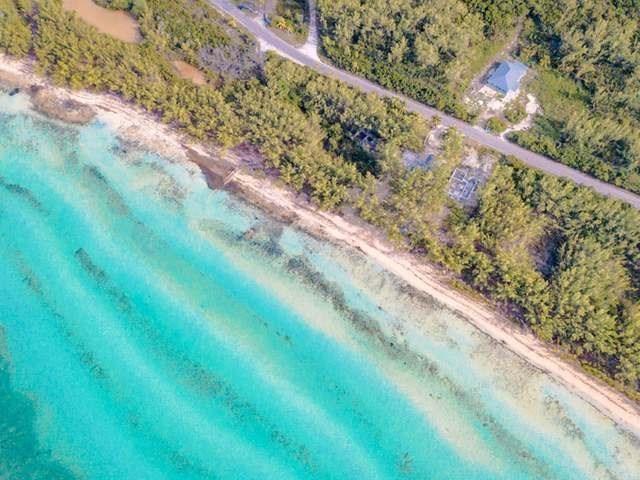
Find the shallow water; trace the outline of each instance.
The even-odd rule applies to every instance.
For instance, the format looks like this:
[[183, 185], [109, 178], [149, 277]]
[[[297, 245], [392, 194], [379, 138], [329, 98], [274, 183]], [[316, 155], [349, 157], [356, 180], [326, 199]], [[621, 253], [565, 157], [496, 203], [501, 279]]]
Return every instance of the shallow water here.
[[195, 167], [173, 162], [121, 144], [105, 126], [70, 127], [45, 121], [25, 111], [25, 97], [1, 95], [0, 102], [0, 354], [0, 478], [289, 479], [635, 479], [640, 469], [640, 442], [552, 380], [531, 367], [428, 297], [420, 296], [359, 253], [319, 241], [273, 220], [225, 192], [209, 190]]

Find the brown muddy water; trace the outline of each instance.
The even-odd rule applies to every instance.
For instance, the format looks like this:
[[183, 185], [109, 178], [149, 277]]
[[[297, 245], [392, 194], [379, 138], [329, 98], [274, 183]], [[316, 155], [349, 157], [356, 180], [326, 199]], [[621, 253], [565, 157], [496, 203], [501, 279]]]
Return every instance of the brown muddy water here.
[[142, 38], [139, 26], [136, 20], [127, 13], [101, 7], [90, 0], [63, 0], [63, 8], [68, 11], [74, 11], [83, 20], [87, 23], [93, 26], [101, 32], [112, 36], [122, 41], [129, 43], [139, 43]]

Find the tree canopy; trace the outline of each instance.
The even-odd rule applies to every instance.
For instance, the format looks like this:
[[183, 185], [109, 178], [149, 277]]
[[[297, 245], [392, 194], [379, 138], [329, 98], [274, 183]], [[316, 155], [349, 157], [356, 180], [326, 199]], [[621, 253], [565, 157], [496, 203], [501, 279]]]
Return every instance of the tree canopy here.
[[473, 120], [462, 99], [472, 78], [488, 67], [492, 58], [519, 33], [514, 54], [534, 69], [532, 88], [540, 101], [543, 114], [538, 116], [533, 129], [511, 134], [511, 138], [522, 145], [607, 181], [640, 193], [640, 18], [637, 0], [433, 0], [422, 2], [410, 0], [319, 0], [321, 43], [324, 54], [339, 67], [352, 71], [465, 120]]
[[470, 0], [434, 0], [426, 2], [416, 2], [412, 0], [318, 0], [322, 48], [324, 52], [338, 66], [378, 81], [383, 85], [401, 92], [463, 118], [469, 117], [461, 100], [461, 95], [471, 79], [483, 66], [494, 50], [499, 47], [514, 29], [517, 18], [522, 9], [519, 1], [486, 2]]
[[609, 182], [640, 193], [640, 16], [634, 2], [621, 2], [605, 0], [564, 1], [532, 0], [532, 12], [524, 27], [520, 56], [541, 71], [534, 87], [540, 98], [544, 112], [532, 131], [515, 134], [515, 140], [527, 147], [539, 151]]

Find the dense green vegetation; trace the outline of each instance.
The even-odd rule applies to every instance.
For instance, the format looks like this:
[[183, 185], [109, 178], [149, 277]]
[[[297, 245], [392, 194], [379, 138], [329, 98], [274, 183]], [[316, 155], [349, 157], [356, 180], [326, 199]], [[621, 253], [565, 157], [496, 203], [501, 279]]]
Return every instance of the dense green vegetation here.
[[[36, 8], [21, 0], [2, 0], [9, 14], [0, 17], [0, 49], [11, 50], [16, 38], [24, 39], [18, 55], [31, 50], [38, 62], [38, 68], [59, 84], [112, 92], [136, 103], [196, 137], [229, 146], [248, 142], [259, 149], [268, 168], [276, 169], [283, 180], [325, 208], [353, 205], [363, 218], [384, 230], [395, 243], [448, 268], [453, 277], [491, 298], [547, 340], [554, 341], [589, 365], [633, 391], [639, 390], [640, 366], [640, 213], [626, 205], [600, 197], [589, 190], [506, 161], [501, 161], [474, 208], [462, 208], [447, 197], [448, 179], [462, 157], [462, 138], [452, 129], [445, 134], [443, 150], [430, 170], [405, 168], [400, 154], [404, 149], [419, 149], [429, 128], [421, 118], [407, 112], [400, 102], [365, 94], [275, 56], [268, 56], [251, 74], [233, 75], [200, 62], [217, 81], [201, 87], [176, 76], [168, 60], [177, 57], [188, 57], [222, 46], [256, 59], [252, 42], [199, 1], [147, 0], [143, 7], [126, 4], [142, 24], [143, 40], [139, 45], [126, 44], [101, 34], [61, 8], [59, 0], [36, 0]], [[467, 3], [484, 24], [482, 35], [490, 35], [501, 15]], [[181, 18], [182, 28], [165, 26], [175, 15]], [[191, 22], [197, 25], [195, 37], [187, 42]]]
[[471, 78], [486, 67], [488, 61], [514, 33], [519, 21], [523, 26], [516, 53], [538, 73], [531, 87], [539, 98], [544, 115], [539, 117], [532, 130], [512, 134], [513, 139], [524, 146], [605, 180], [640, 193], [640, 15], [638, 1], [602, 0], [454, 0], [433, 0], [426, 2], [407, 0], [319, 0], [323, 52], [337, 65], [377, 81], [381, 84], [465, 119], [470, 117], [460, 100]]
[[0, 47], [11, 54], [20, 56], [28, 54], [31, 42], [31, 32], [25, 19], [25, 14], [31, 10], [30, 0], [15, 1], [13, 0], [0, 0]]
[[436, 0], [425, 2], [409, 0], [319, 0], [318, 4], [322, 46], [325, 55], [339, 66], [377, 81], [381, 84], [463, 118], [469, 117], [461, 101], [461, 95], [474, 75], [484, 68], [486, 61], [512, 36], [524, 2], [517, 0], [494, 2], [471, 0]]
[[399, 245], [405, 245], [411, 249], [422, 254], [427, 253], [433, 260], [441, 260], [440, 239], [437, 234], [443, 227], [443, 221], [448, 204], [447, 189], [450, 176], [460, 160], [463, 147], [462, 137], [454, 130], [450, 129], [444, 134], [442, 154], [438, 157], [436, 168], [427, 170], [421, 168], [409, 169], [399, 166], [390, 171], [385, 180], [388, 184], [389, 194], [379, 194], [382, 186], [371, 174], [366, 177], [362, 191], [355, 204], [364, 219], [382, 228], [393, 242]]
[[453, 241], [447, 254], [447, 265], [463, 274], [473, 286], [520, 309], [523, 319], [545, 339], [551, 339], [568, 348], [582, 359], [601, 368], [616, 378], [637, 388], [640, 374], [640, 319], [639, 312], [640, 280], [640, 214], [631, 208], [597, 196], [589, 190], [517, 165], [501, 165], [483, 192], [478, 209], [470, 215], [456, 215], [451, 218]]
[[504, 115], [507, 121], [511, 122], [512, 124], [516, 124], [522, 121], [526, 118], [527, 114], [523, 99], [519, 98], [511, 102], [507, 105], [504, 111]]
[[638, 3], [609, 0], [564, 1], [532, 0], [532, 12], [525, 23], [520, 54], [523, 59], [535, 66], [539, 73], [534, 89], [540, 98], [545, 115], [539, 118], [533, 130], [518, 134], [513, 138], [526, 147], [546, 154], [607, 181], [640, 193], [640, 11]]
[[307, 4], [306, 0], [275, 0], [275, 9], [269, 16], [269, 20], [272, 27], [285, 31], [293, 35], [295, 39], [300, 42], [304, 42], [308, 33], [308, 25]]
[[495, 134], [500, 134], [507, 129], [507, 125], [504, 121], [497, 117], [492, 117], [488, 119], [486, 125], [486, 129], [491, 132]]

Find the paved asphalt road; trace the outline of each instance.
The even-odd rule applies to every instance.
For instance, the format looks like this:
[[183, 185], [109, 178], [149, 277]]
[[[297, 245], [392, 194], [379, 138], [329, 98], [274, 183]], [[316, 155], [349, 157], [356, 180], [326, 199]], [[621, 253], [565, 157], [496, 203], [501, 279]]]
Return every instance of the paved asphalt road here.
[[504, 154], [514, 156], [527, 165], [557, 176], [568, 178], [579, 184], [588, 186], [600, 193], [623, 201], [640, 210], [640, 196], [592, 177], [539, 154], [534, 153], [515, 144], [504, 140], [481, 129], [445, 114], [433, 108], [382, 87], [367, 80], [314, 59], [303, 53], [245, 14], [227, 0], [208, 0], [214, 7], [230, 16], [263, 43], [287, 57], [320, 73], [340, 80], [366, 92], [373, 92], [382, 96], [399, 98], [405, 102], [409, 110], [429, 118], [437, 115], [441, 120], [441, 124], [454, 127], [470, 139]]

